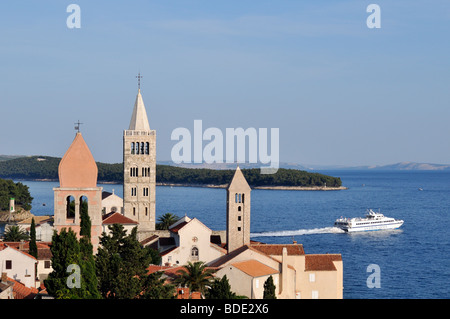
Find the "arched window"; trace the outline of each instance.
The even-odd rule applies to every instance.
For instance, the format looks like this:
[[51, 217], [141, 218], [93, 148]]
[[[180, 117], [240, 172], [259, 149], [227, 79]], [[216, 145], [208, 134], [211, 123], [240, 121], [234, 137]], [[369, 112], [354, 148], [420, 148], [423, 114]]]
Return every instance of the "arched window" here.
[[235, 203], [238, 203], [238, 195], [236, 192], [235, 197]]
[[244, 203], [244, 195], [246, 194], [242, 194], [242, 203]]
[[131, 142], [131, 154], [135, 154], [135, 143], [133, 142]]
[[243, 195], [239, 193], [239, 203], [242, 203], [242, 197], [241, 196]]
[[242, 210], [241, 206], [238, 206], [238, 211], [241, 211]]
[[75, 198], [72, 196], [68, 196], [66, 199], [66, 218], [75, 218]]
[[149, 153], [149, 142], [146, 142], [145, 147], [145, 154], [148, 155]]
[[191, 260], [199, 260], [199, 252], [198, 248], [194, 246], [193, 248], [192, 246], [191, 253]]
[[140, 143], [141, 147], [141, 151], [140, 154], [145, 154], [145, 143], [143, 142]]
[[89, 208], [88, 207], [88, 198], [85, 196], [81, 196], [80, 199], [80, 204], [79, 209], [80, 217], [81, 219], [82, 213], [88, 213]]
[[137, 142], [136, 143], [136, 148], [135, 146], [136, 154], [139, 154], [140, 145], [139, 144], [141, 143]]

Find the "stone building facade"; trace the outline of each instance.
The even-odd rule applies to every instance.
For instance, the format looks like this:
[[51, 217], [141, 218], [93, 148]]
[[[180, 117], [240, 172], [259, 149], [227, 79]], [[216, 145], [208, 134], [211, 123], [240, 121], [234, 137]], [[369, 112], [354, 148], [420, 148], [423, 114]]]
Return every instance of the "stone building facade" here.
[[156, 131], [150, 129], [147, 115], [140, 90], [139, 90], [136, 99], [130, 123], [128, 130], [124, 130], [123, 137], [123, 164], [124, 170], [123, 193], [123, 202], [124, 216], [139, 222], [138, 231], [150, 231], [155, 229], [155, 203], [156, 169]]
[[232, 180], [227, 188], [227, 245], [228, 253], [246, 244], [250, 244], [250, 223], [251, 201], [250, 195], [251, 189], [246, 180], [240, 168], [238, 166]]

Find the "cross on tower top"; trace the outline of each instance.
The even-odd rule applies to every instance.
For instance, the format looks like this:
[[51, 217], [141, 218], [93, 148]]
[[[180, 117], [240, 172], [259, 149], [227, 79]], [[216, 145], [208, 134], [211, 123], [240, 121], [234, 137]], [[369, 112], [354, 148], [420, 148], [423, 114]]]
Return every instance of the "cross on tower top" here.
[[84, 123], [80, 123], [79, 119], [78, 122], [74, 123], [75, 125], [75, 130], [79, 131], [78, 132], [79, 134], [80, 130], [80, 125]]
[[140, 75], [140, 71], [138, 74], [139, 75], [135, 77], [138, 79], [138, 88], [140, 91], [140, 82], [141, 78], [142, 78], [144, 77]]

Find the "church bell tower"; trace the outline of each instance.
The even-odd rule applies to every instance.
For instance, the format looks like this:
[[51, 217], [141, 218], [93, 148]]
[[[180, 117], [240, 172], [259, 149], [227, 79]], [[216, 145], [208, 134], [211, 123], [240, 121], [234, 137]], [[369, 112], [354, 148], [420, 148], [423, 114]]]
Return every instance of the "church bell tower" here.
[[250, 244], [250, 210], [251, 206], [250, 199], [250, 195], [251, 189], [246, 180], [240, 168], [238, 166], [234, 175], [227, 189], [227, 241], [228, 253], [244, 245]]
[[150, 129], [149, 122], [140, 89], [140, 74], [138, 75], [139, 87], [135, 102], [131, 119], [128, 130], [124, 130], [123, 139], [123, 156], [124, 180], [123, 184], [124, 208], [124, 216], [139, 222], [138, 231], [148, 231], [155, 230], [155, 195], [156, 173], [156, 131]]

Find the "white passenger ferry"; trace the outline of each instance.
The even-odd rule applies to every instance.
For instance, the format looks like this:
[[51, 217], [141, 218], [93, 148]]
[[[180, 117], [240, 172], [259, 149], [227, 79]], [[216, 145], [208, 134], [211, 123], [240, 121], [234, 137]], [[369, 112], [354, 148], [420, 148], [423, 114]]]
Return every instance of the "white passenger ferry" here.
[[359, 218], [340, 218], [335, 221], [334, 226], [339, 228], [347, 232], [369, 231], [376, 230], [381, 230], [394, 229], [398, 228], [403, 224], [404, 220], [398, 220], [393, 218], [385, 217], [382, 213], [377, 213], [370, 209], [367, 214], [365, 218], [357, 217]]

